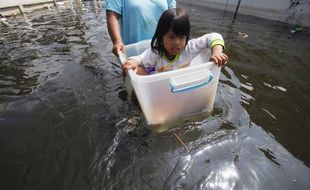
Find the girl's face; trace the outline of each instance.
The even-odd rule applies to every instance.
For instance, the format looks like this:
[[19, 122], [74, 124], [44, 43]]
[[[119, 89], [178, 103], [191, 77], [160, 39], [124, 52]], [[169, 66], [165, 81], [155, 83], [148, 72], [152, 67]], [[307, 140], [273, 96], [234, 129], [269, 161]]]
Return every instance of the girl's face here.
[[173, 33], [173, 31], [169, 30], [168, 33], [163, 36], [163, 45], [166, 51], [168, 59], [170, 57], [174, 58], [173, 57], [179, 53], [185, 48], [186, 42], [186, 36], [184, 35], [178, 36]]

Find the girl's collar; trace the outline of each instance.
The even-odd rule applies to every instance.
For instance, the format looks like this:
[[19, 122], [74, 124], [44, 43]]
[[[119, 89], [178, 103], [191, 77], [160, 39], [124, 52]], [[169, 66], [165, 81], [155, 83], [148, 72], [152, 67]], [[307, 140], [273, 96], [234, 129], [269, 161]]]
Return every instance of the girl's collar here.
[[174, 58], [175, 59], [170, 60], [167, 58], [166, 53], [164, 53], [163, 58], [167, 63], [171, 64], [178, 60], [180, 56], [180, 53], [177, 54]]

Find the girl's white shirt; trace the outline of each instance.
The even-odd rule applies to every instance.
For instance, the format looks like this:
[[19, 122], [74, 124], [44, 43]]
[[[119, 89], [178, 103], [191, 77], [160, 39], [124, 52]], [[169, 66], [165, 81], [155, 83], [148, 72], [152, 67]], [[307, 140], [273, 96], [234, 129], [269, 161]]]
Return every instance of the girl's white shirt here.
[[153, 74], [159, 72], [177, 69], [189, 66], [191, 60], [195, 58], [203, 48], [211, 48], [215, 45], [224, 45], [224, 41], [222, 36], [218, 33], [209, 33], [197, 38], [189, 40], [188, 43], [182, 52], [175, 57], [175, 59], [170, 61], [164, 57], [157, 54], [152, 51], [151, 48], [146, 49], [143, 53], [137, 56], [130, 57], [129, 59], [134, 59], [138, 61], [140, 65], [144, 67], [149, 74]]

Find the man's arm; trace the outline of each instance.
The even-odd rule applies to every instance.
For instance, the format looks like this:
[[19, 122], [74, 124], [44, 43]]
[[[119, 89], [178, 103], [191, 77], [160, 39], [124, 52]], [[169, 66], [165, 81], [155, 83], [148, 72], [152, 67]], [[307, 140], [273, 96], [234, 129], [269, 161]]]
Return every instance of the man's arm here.
[[117, 56], [118, 56], [118, 52], [123, 52], [124, 54], [125, 48], [124, 43], [123, 43], [120, 31], [120, 26], [119, 21], [120, 15], [112, 11], [107, 10], [109, 11], [106, 12], [107, 20], [107, 25], [109, 34], [113, 44], [113, 47], [112, 52]]

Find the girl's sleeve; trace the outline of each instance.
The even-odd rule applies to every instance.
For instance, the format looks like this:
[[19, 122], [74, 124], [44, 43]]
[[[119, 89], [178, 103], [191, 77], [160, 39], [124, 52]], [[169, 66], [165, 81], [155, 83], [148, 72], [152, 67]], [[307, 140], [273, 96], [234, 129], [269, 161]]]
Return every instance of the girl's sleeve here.
[[148, 74], [152, 74], [156, 73], [156, 65], [157, 55], [150, 49], [152, 48], [149, 48], [140, 55], [141, 59], [141, 66], [146, 70]]
[[225, 47], [225, 45], [222, 35], [218, 33], [211, 33], [206, 35], [209, 35], [208, 40], [208, 48], [211, 48], [216, 45], [222, 45], [224, 49]]
[[168, 5], [168, 9], [175, 8], [176, 8], [176, 1], [174, 0], [167, 0]]
[[196, 56], [202, 49], [207, 48], [211, 48], [216, 45], [222, 45], [225, 49], [225, 46], [223, 38], [221, 34], [217, 33], [209, 33], [197, 38], [190, 40], [187, 45], [185, 49], [185, 53], [192, 58]]
[[152, 52], [151, 48], [147, 48], [142, 54], [128, 58], [130, 59], [134, 59], [138, 61], [139, 65], [143, 67], [149, 74], [154, 74], [156, 71], [156, 57], [155, 53]]

